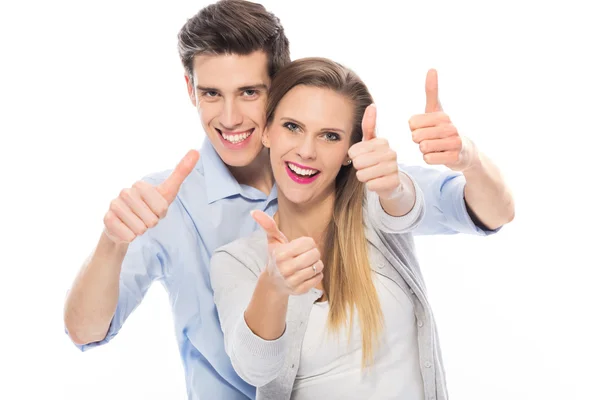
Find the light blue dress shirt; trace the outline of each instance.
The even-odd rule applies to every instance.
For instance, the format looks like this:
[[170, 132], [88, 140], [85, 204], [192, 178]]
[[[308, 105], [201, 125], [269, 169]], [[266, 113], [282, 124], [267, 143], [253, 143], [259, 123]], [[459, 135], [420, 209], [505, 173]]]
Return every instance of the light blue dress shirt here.
[[[239, 184], [231, 174], [210, 143], [206, 138], [200, 150], [201, 157], [195, 168], [183, 183], [176, 199], [170, 207], [167, 215], [159, 224], [131, 243], [122, 265], [118, 305], [106, 337], [102, 341], [79, 346], [82, 351], [107, 343], [119, 332], [128, 316], [140, 303], [151, 284], [160, 280], [168, 293], [172, 309], [177, 341], [185, 371], [188, 399], [255, 399], [255, 389], [237, 376], [224, 349], [224, 341], [214, 301], [209, 278], [210, 258], [216, 249], [239, 238], [250, 234], [259, 228], [250, 215], [251, 210], [260, 209], [273, 216], [277, 208], [277, 192], [275, 186], [268, 196], [254, 188]], [[485, 235], [498, 231], [482, 230], [473, 223], [466, 209], [463, 196], [465, 181], [461, 174], [427, 168], [401, 165], [401, 169], [411, 175], [423, 191], [426, 209], [424, 218], [414, 234], [442, 234], [465, 233]], [[170, 170], [144, 177], [145, 181], [157, 185], [170, 174]]]

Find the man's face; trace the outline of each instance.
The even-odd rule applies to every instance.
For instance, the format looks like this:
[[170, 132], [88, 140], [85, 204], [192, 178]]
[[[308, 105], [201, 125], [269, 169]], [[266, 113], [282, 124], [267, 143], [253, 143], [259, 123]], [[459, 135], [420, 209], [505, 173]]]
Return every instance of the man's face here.
[[249, 55], [199, 55], [194, 58], [193, 79], [186, 78], [190, 99], [198, 111], [202, 125], [210, 141], [225, 164], [235, 167], [247, 166], [255, 159], [262, 149], [261, 137], [265, 126], [265, 111], [269, 81], [267, 55], [260, 50]]

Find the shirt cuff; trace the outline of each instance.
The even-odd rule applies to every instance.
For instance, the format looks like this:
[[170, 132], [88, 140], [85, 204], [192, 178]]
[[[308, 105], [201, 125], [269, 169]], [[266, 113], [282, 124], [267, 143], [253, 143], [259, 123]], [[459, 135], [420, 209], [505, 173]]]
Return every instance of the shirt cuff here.
[[443, 211], [452, 230], [462, 233], [473, 234], [483, 236], [487, 236], [497, 233], [502, 227], [491, 230], [482, 228], [476, 225], [471, 218], [467, 209], [464, 192], [466, 185], [466, 180], [462, 177], [457, 177], [446, 183], [447, 187], [442, 192], [441, 204], [445, 204], [449, 205], [451, 209]]
[[[80, 351], [84, 352], [91, 349], [105, 344], [112, 340], [116, 336], [118, 332], [117, 324], [114, 323], [114, 316], [110, 324], [109, 329], [104, 339], [100, 341], [94, 342], [89, 343], [84, 345], [74, 344]], [[64, 330], [67, 335], [70, 334], [65, 326]]]
[[265, 340], [254, 334], [247, 324], [243, 314], [242, 315], [236, 326], [235, 337], [236, 339], [233, 348], [233, 352], [238, 360], [253, 363], [258, 359], [265, 360], [279, 359], [284, 356], [287, 346], [287, 328], [280, 337], [274, 340]]

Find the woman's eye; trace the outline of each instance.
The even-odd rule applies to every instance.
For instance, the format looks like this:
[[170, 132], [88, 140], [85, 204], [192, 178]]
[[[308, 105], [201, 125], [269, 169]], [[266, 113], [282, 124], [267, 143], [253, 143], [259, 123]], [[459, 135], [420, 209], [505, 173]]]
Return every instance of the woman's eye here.
[[287, 122], [283, 124], [284, 127], [293, 132], [297, 132], [299, 130], [299, 126], [296, 124], [291, 122]]
[[325, 132], [325, 139], [328, 141], [336, 141], [340, 140], [339, 134], [331, 132], [327, 132], [326, 134]]

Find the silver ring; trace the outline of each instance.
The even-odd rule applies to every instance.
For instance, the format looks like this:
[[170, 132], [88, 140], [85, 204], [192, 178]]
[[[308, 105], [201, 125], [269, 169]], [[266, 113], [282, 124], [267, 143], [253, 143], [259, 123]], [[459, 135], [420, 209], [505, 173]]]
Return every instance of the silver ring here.
[[314, 271], [314, 275], [318, 274], [317, 273], [317, 271], [316, 264], [313, 264], [312, 267]]

